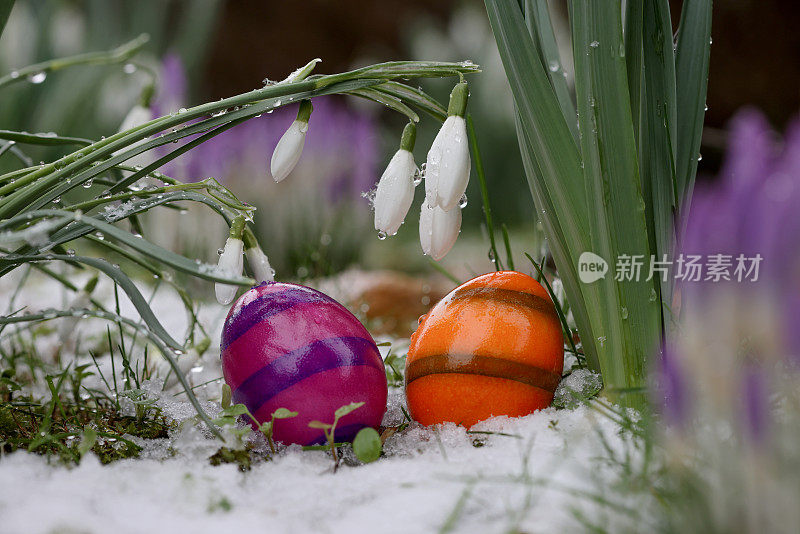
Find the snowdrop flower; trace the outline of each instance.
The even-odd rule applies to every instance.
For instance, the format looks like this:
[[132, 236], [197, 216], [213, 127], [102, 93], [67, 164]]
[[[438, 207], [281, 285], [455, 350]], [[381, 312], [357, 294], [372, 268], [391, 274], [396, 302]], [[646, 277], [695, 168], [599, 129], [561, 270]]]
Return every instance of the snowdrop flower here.
[[468, 87], [465, 81], [456, 85], [451, 93], [448, 110], [448, 116], [433, 142], [427, 156], [425, 175], [426, 199], [429, 206], [438, 206], [449, 212], [458, 205], [467, 188], [471, 165], [467, 137], [466, 123], [464, 117], [468, 96]]
[[420, 216], [420, 241], [424, 254], [430, 256], [437, 261], [443, 258], [454, 245], [460, 231], [462, 219], [460, 207], [446, 211], [439, 206], [429, 207], [427, 198], [422, 206]]
[[246, 228], [244, 234], [244, 239], [245, 253], [249, 265], [257, 282], [274, 281], [275, 271], [271, 267], [267, 257], [260, 247], [251, 230]]
[[414, 123], [410, 122], [405, 128], [402, 135], [400, 148], [393, 156], [378, 183], [373, 204], [375, 211], [375, 229], [379, 231], [381, 235], [395, 235], [402, 224], [413, 200], [415, 183], [415, 176], [417, 169], [412, 152], [415, 143], [416, 129]]
[[[230, 233], [227, 239], [218, 263], [217, 270], [218, 275], [231, 278], [242, 276], [243, 264], [243, 245], [242, 235], [244, 227], [244, 217], [238, 216], [233, 221], [230, 228]], [[217, 282], [215, 285], [215, 290], [217, 301], [223, 305], [227, 305], [231, 303], [235, 297], [237, 290], [237, 286]]]
[[275, 182], [280, 182], [289, 175], [300, 159], [305, 141], [309, 120], [313, 107], [310, 100], [304, 100], [300, 104], [296, 119], [290, 126], [279, 141], [271, 158], [271, 173]]

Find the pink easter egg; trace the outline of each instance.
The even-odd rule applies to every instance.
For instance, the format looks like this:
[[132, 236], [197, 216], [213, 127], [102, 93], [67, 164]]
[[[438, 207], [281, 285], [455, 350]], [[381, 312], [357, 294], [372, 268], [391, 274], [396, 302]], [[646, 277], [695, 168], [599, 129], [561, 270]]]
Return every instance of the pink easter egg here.
[[340, 419], [335, 432], [335, 441], [351, 441], [361, 428], [379, 426], [385, 411], [388, 391], [384, 365], [374, 340], [357, 318], [343, 306], [323, 293], [301, 285], [269, 282], [253, 288], [242, 295], [230, 309], [223, 328], [221, 346], [222, 367], [225, 381], [231, 388], [234, 403], [243, 403], [260, 423], [269, 421], [273, 412], [281, 407], [300, 413], [296, 418], [276, 420], [273, 435], [277, 441], [307, 445], [324, 443], [325, 437], [322, 430], [307, 427], [310, 421], [333, 422], [335, 409], [354, 402], [365, 402], [363, 406]]

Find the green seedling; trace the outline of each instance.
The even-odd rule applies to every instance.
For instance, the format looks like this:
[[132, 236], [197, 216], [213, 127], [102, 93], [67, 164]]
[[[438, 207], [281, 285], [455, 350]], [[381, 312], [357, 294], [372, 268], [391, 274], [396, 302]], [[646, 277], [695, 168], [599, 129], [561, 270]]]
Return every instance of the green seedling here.
[[340, 459], [337, 453], [337, 449], [335, 441], [335, 429], [340, 419], [345, 416], [364, 405], [364, 402], [355, 402], [341, 407], [336, 410], [334, 414], [334, 420], [332, 424], [328, 424], [315, 420], [308, 423], [309, 428], [321, 429], [324, 433], [332, 454], [334, 462], [334, 474], [338, 468]]

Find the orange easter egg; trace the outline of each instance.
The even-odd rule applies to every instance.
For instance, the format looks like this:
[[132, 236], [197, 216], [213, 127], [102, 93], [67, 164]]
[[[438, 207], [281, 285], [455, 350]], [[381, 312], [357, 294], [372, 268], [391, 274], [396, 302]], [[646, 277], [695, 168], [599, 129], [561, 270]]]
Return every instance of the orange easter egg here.
[[563, 370], [563, 338], [559, 319], [547, 292], [534, 278], [518, 272], [503, 271], [480, 276], [463, 284], [444, 297], [423, 319], [411, 339], [405, 371], [405, 386], [408, 406], [412, 417], [425, 426], [449, 421], [469, 427], [492, 416], [523, 416], [550, 405]]

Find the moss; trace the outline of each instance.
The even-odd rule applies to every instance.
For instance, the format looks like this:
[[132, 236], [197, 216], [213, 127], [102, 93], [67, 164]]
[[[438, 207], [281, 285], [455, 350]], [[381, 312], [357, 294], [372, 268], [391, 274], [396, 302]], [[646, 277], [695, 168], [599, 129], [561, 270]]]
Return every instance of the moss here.
[[226, 463], [238, 465], [238, 469], [243, 472], [250, 471], [252, 464], [250, 454], [247, 450], [235, 449], [231, 449], [227, 447], [221, 447], [216, 453], [209, 458], [209, 463], [214, 466], [218, 466]]

